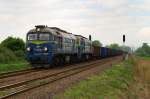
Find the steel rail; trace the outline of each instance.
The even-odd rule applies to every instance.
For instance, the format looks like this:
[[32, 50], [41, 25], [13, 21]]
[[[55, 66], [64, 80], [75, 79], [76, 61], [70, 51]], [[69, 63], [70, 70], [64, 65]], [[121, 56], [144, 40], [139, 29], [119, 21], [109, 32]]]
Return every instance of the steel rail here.
[[19, 75], [23, 75], [24, 74], [34, 72], [36, 72], [39, 71], [32, 68], [30, 69], [23, 70], [17, 71], [16, 71], [5, 73], [0, 74], [0, 79], [11, 77]]

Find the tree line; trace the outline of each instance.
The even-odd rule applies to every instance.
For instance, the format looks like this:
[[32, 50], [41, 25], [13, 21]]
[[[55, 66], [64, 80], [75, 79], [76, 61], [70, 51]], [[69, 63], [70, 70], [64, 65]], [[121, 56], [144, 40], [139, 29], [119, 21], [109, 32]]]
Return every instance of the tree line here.
[[147, 43], [143, 43], [143, 45], [136, 50], [136, 54], [140, 56], [150, 56], [150, 47]]
[[[118, 43], [114, 43], [109, 45], [103, 46], [105, 47], [114, 49], [126, 51], [127, 52], [131, 52], [131, 48], [128, 46], [122, 45], [116, 44]], [[96, 40], [91, 43], [95, 46], [101, 46], [102, 48], [103, 44], [98, 40]]]

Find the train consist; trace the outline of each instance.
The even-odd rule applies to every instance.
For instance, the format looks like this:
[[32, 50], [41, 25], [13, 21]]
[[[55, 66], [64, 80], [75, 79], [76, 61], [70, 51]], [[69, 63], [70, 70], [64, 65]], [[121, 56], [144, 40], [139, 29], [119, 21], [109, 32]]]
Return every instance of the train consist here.
[[109, 57], [123, 54], [123, 51], [119, 50], [112, 49], [103, 47], [97, 47], [92, 45], [91, 36], [89, 36], [89, 39], [83, 36], [79, 35], [75, 35], [59, 28], [55, 27], [48, 27], [44, 25], [38, 25], [33, 29], [32, 29], [27, 33], [26, 50], [26, 57], [29, 62], [36, 68], [38, 65], [36, 64], [44, 64], [40, 66], [55, 66], [69, 63], [73, 63], [81, 61], [84, 61], [92, 59]]

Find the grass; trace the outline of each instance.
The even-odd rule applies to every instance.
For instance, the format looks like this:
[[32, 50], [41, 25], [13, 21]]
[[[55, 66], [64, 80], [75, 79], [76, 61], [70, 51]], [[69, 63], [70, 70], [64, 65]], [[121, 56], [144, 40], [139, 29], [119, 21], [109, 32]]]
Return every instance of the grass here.
[[131, 84], [130, 84], [129, 88], [128, 93], [130, 93], [129, 97], [128, 95], [129, 99], [149, 99], [150, 95], [150, 57], [135, 57], [133, 58], [134, 64], [134, 82]]
[[30, 63], [28, 63], [25, 61], [18, 61], [20, 62], [15, 62], [5, 63], [1, 63], [0, 66], [0, 73], [10, 72], [13, 71], [22, 70], [26, 69], [31, 68], [29, 64]]
[[146, 56], [136, 56], [136, 58], [144, 60], [150, 60], [150, 57]]
[[133, 81], [133, 62], [131, 61], [126, 61], [124, 62], [114, 66], [110, 69], [106, 70], [101, 74], [91, 77], [90, 77], [86, 80], [81, 81], [80, 83], [68, 89], [63, 93], [54, 97], [57, 99], [118, 99], [123, 98], [124, 94], [122, 94], [123, 91], [127, 91], [130, 83], [131, 82]]
[[24, 51], [20, 50], [16, 51], [13, 51], [7, 48], [0, 45], [0, 73], [13, 71], [25, 69], [30, 68], [29, 64], [25, 61], [24, 56]]
[[136, 63], [134, 67], [135, 71], [135, 77], [138, 78], [139, 78], [146, 82], [150, 83], [150, 59], [146, 58], [147, 59], [143, 58], [145, 59], [141, 58], [142, 59], [138, 58], [136, 61]]

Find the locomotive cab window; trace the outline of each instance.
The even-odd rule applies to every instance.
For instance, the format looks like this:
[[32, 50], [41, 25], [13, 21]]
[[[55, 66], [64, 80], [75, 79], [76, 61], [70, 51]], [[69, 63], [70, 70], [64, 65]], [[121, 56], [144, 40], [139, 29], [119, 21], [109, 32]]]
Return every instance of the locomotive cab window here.
[[31, 41], [38, 40], [45, 41], [54, 40], [54, 37], [49, 33], [29, 33], [27, 36], [27, 40]]
[[36, 34], [28, 34], [28, 38], [26, 39], [31, 40], [38, 40], [38, 35]]
[[50, 34], [46, 34], [42, 33], [44, 34], [39, 34], [39, 40], [43, 40], [46, 41], [50, 40]]

